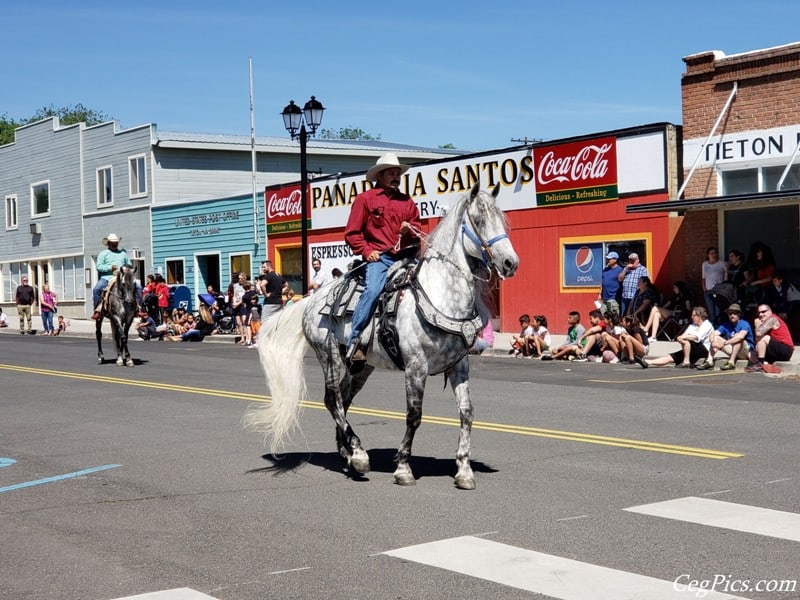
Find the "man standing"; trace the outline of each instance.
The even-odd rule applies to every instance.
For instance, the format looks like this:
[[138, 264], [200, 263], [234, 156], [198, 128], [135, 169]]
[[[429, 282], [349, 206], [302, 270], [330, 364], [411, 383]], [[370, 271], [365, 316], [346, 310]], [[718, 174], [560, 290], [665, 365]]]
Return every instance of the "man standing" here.
[[606, 256], [607, 264], [602, 273], [601, 289], [598, 295], [597, 300], [603, 304], [600, 308], [604, 314], [609, 313], [620, 314], [620, 304], [619, 306], [621, 284], [619, 279], [619, 275], [623, 269], [618, 263], [619, 256], [617, 252], [611, 251]]
[[329, 275], [321, 270], [321, 259], [314, 259], [312, 262], [313, 273], [309, 287], [310, 293], [314, 293], [318, 289], [329, 282], [331, 279]]
[[638, 290], [638, 283], [641, 277], [645, 276], [649, 278], [649, 273], [646, 267], [641, 264], [637, 253], [630, 253], [628, 256], [628, 263], [621, 271], [618, 276], [618, 280], [622, 286], [622, 300], [621, 313], [624, 315], [628, 314], [628, 309]]
[[94, 311], [91, 318], [96, 321], [100, 316], [102, 307], [101, 302], [102, 293], [108, 285], [110, 280], [114, 277], [118, 269], [125, 266], [132, 267], [133, 265], [124, 249], [118, 248], [122, 238], [114, 233], [110, 233], [107, 237], [102, 239], [101, 243], [107, 248], [99, 253], [96, 263], [96, 267], [98, 275], [98, 280], [93, 289], [93, 299]]
[[779, 361], [789, 361], [793, 355], [794, 347], [792, 338], [788, 327], [782, 319], [773, 313], [769, 305], [759, 304], [757, 311], [758, 317], [754, 320], [755, 330], [756, 346], [750, 357], [751, 364], [744, 369], [748, 372], [780, 373], [781, 369], [772, 363]]
[[[28, 278], [24, 275], [21, 279], [21, 283], [16, 290], [16, 300], [17, 310], [19, 317], [20, 334], [24, 335], [25, 333], [32, 334], [32, 327], [31, 323], [32, 319], [32, 307], [36, 301], [36, 296], [34, 288], [28, 282]], [[25, 326], [27, 321], [27, 332]]]
[[354, 200], [345, 230], [345, 241], [354, 253], [361, 256], [366, 263], [366, 286], [354, 311], [351, 334], [348, 343], [347, 357], [351, 362], [351, 370], [356, 371], [363, 367], [366, 359], [360, 336], [372, 317], [378, 299], [384, 287], [388, 269], [400, 258], [409, 254], [409, 249], [416, 255], [418, 247], [414, 228], [418, 230], [421, 224], [418, 208], [410, 196], [400, 191], [401, 176], [410, 167], [400, 164], [396, 154], [386, 153], [379, 158], [374, 166], [367, 171], [365, 178], [376, 186], [360, 194]]
[[271, 261], [267, 260], [262, 263], [262, 274], [259, 278], [260, 282], [260, 291], [264, 297], [263, 305], [261, 315], [262, 324], [265, 324], [268, 317], [280, 311], [283, 305], [282, 300], [282, 295], [285, 282], [283, 278], [274, 270]]

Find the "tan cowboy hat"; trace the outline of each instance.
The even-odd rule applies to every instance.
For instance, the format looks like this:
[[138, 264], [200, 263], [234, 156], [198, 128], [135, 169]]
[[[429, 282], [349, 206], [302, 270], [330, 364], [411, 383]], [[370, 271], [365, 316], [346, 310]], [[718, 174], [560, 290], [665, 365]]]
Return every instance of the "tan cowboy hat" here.
[[401, 173], [405, 173], [409, 169], [409, 165], [400, 164], [397, 156], [393, 153], [389, 152], [384, 154], [379, 157], [375, 165], [368, 170], [366, 174], [366, 179], [375, 183], [378, 173], [389, 168], [401, 168]]
[[102, 244], [106, 246], [107, 246], [109, 242], [116, 243], [118, 243], [123, 239], [114, 233], [110, 233], [108, 236], [102, 239]]

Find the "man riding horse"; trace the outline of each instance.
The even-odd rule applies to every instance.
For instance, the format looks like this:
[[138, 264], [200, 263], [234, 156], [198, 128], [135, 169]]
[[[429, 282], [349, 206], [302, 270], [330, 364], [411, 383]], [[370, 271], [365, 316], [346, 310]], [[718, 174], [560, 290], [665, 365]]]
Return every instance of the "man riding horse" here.
[[370, 321], [385, 284], [388, 269], [399, 259], [417, 254], [419, 247], [414, 230], [419, 231], [421, 222], [418, 209], [411, 197], [399, 190], [402, 175], [410, 166], [400, 164], [396, 155], [390, 152], [380, 156], [376, 164], [366, 172], [366, 179], [374, 183], [375, 187], [360, 194], [354, 200], [345, 230], [345, 241], [354, 253], [361, 256], [366, 263], [365, 274], [365, 288], [356, 306], [352, 320], [352, 328], [348, 343], [347, 356], [354, 371], [362, 368], [367, 360], [360, 336]]
[[[96, 263], [96, 267], [98, 275], [98, 280], [93, 289], [93, 293], [94, 311], [91, 317], [94, 321], [100, 319], [102, 308], [102, 296], [110, 281], [115, 275], [118, 269], [124, 267], [133, 267], [133, 263], [130, 260], [125, 250], [118, 248], [122, 238], [114, 233], [109, 233], [108, 236], [102, 239], [102, 243], [107, 248], [99, 253]], [[137, 282], [137, 301], [140, 301], [141, 293]]]

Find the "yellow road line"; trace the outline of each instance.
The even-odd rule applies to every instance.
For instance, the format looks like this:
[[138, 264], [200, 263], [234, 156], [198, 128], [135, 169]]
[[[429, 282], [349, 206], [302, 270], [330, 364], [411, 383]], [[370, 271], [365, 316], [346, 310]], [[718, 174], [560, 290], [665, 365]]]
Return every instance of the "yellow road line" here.
[[[744, 456], [740, 453], [623, 438], [498, 423], [474, 421], [473, 429], [570, 441], [703, 458], [716, 459], [738, 458]], [[258, 402], [268, 402], [272, 399], [268, 395], [250, 394], [226, 390], [218, 390], [157, 382], [140, 381], [108, 376], [86, 374], [12, 365], [0, 364], [0, 369], [25, 373], [82, 380], [180, 392]], [[404, 421], [406, 417], [405, 413], [370, 408], [350, 406], [349, 413]], [[423, 423], [455, 427], [460, 427], [460, 419], [454, 418], [431, 416], [423, 416]], [[302, 407], [328, 411], [322, 402], [303, 401]]]
[[699, 371], [694, 374], [665, 376], [652, 378], [604, 380], [601, 379], [587, 380], [591, 383], [610, 383], [619, 384], [638, 383], [660, 381], [670, 381], [684, 379], [715, 377], [728, 377], [734, 375], [741, 375], [741, 372], [731, 371], [723, 372], [705, 373]]

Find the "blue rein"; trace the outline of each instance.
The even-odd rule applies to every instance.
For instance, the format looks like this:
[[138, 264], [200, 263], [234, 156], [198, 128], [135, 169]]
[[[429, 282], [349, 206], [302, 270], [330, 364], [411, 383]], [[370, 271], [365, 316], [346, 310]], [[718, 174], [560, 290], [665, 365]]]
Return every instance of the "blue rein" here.
[[475, 230], [474, 224], [467, 210], [465, 210], [461, 225], [462, 237], [462, 246], [464, 234], [474, 243], [481, 248], [481, 263], [486, 270], [491, 270], [489, 263], [491, 256], [490, 247], [502, 239], [508, 239], [508, 235], [504, 232], [488, 240], [484, 241]]

